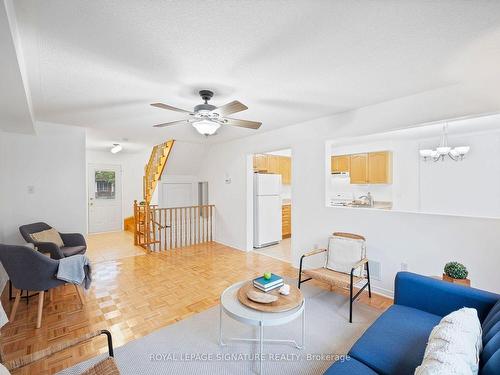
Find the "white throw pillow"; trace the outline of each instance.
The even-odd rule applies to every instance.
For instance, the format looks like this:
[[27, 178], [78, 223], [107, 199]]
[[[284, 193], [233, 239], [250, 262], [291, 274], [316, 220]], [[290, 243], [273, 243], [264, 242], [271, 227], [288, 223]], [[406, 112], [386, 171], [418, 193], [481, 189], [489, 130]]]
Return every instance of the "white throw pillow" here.
[[[360, 239], [354, 239], [337, 236], [331, 236], [329, 239], [326, 267], [328, 269], [344, 273], [350, 274], [353, 265], [360, 261], [362, 259], [366, 257], [366, 248], [365, 241]], [[359, 277], [363, 276], [363, 268], [361, 267], [355, 270], [353, 274]]]
[[422, 364], [415, 371], [415, 375], [467, 374], [477, 374], [479, 369], [479, 356], [482, 349], [482, 332], [480, 322], [477, 315], [477, 311], [472, 308], [463, 308], [449, 314], [441, 319], [440, 323], [434, 327], [429, 337]]

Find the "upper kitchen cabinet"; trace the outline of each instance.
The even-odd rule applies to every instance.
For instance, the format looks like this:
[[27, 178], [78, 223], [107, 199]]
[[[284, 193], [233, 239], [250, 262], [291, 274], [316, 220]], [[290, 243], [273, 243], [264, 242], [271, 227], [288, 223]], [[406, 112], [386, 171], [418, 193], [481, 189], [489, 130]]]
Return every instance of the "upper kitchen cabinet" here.
[[368, 183], [373, 184], [392, 184], [392, 152], [388, 151], [382, 151], [380, 152], [372, 152], [368, 154]]
[[368, 153], [363, 153], [359, 154], [350, 155], [350, 167], [349, 171], [350, 175], [350, 184], [368, 184]]
[[268, 170], [268, 160], [267, 155], [261, 154], [255, 154], [253, 158], [253, 163], [254, 171], [263, 171], [267, 172]]
[[281, 174], [282, 178], [282, 183], [286, 185], [291, 184], [291, 158], [286, 156], [273, 155], [265, 154], [255, 154], [253, 160], [253, 165], [254, 171], [259, 172], [263, 172], [273, 174]]
[[337, 156], [331, 156], [331, 173], [338, 173], [349, 172], [350, 166], [350, 156], [348, 155], [341, 155]]

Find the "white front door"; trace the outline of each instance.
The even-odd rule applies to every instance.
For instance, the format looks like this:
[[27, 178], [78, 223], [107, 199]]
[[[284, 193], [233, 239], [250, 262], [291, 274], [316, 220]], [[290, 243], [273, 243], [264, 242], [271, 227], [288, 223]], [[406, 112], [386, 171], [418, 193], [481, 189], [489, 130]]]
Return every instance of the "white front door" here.
[[114, 231], [118, 231], [122, 229], [122, 210], [121, 187], [121, 166], [88, 164], [88, 205], [89, 233], [94, 233]]

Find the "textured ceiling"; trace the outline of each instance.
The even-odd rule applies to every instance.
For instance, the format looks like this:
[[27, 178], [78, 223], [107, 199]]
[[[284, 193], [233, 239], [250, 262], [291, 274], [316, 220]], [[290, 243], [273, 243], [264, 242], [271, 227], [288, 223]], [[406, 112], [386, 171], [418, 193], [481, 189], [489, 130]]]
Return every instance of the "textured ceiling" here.
[[471, 80], [479, 73], [486, 79], [498, 69], [497, 59], [478, 72], [474, 59], [486, 61], [489, 53], [500, 45], [500, 1], [311, 1], [307, 0], [229, 1], [143, 1], [117, 0], [95, 1], [47, 0], [17, 0], [15, 4], [32, 97], [34, 116], [38, 120], [88, 127], [89, 147], [103, 146], [127, 138], [130, 144], [153, 143], [168, 138], [199, 142], [221, 141], [254, 134], [253, 130], [223, 127], [216, 136], [206, 139], [189, 126], [182, 125], [154, 130], [151, 125], [183, 118], [181, 114], [150, 107], [148, 103], [161, 101], [188, 110], [200, 102], [197, 91], [205, 87], [216, 92], [212, 104], [219, 105], [237, 99], [250, 108], [233, 117], [263, 122], [262, 131]]

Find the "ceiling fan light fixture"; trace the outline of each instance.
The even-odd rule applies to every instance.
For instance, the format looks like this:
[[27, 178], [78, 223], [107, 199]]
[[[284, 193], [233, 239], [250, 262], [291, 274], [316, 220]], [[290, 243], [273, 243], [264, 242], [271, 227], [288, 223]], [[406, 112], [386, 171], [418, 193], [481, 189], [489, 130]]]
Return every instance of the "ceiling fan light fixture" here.
[[212, 121], [204, 119], [205, 120], [197, 121], [192, 123], [193, 126], [200, 134], [205, 135], [212, 135], [218, 130], [221, 125], [219, 123]]

